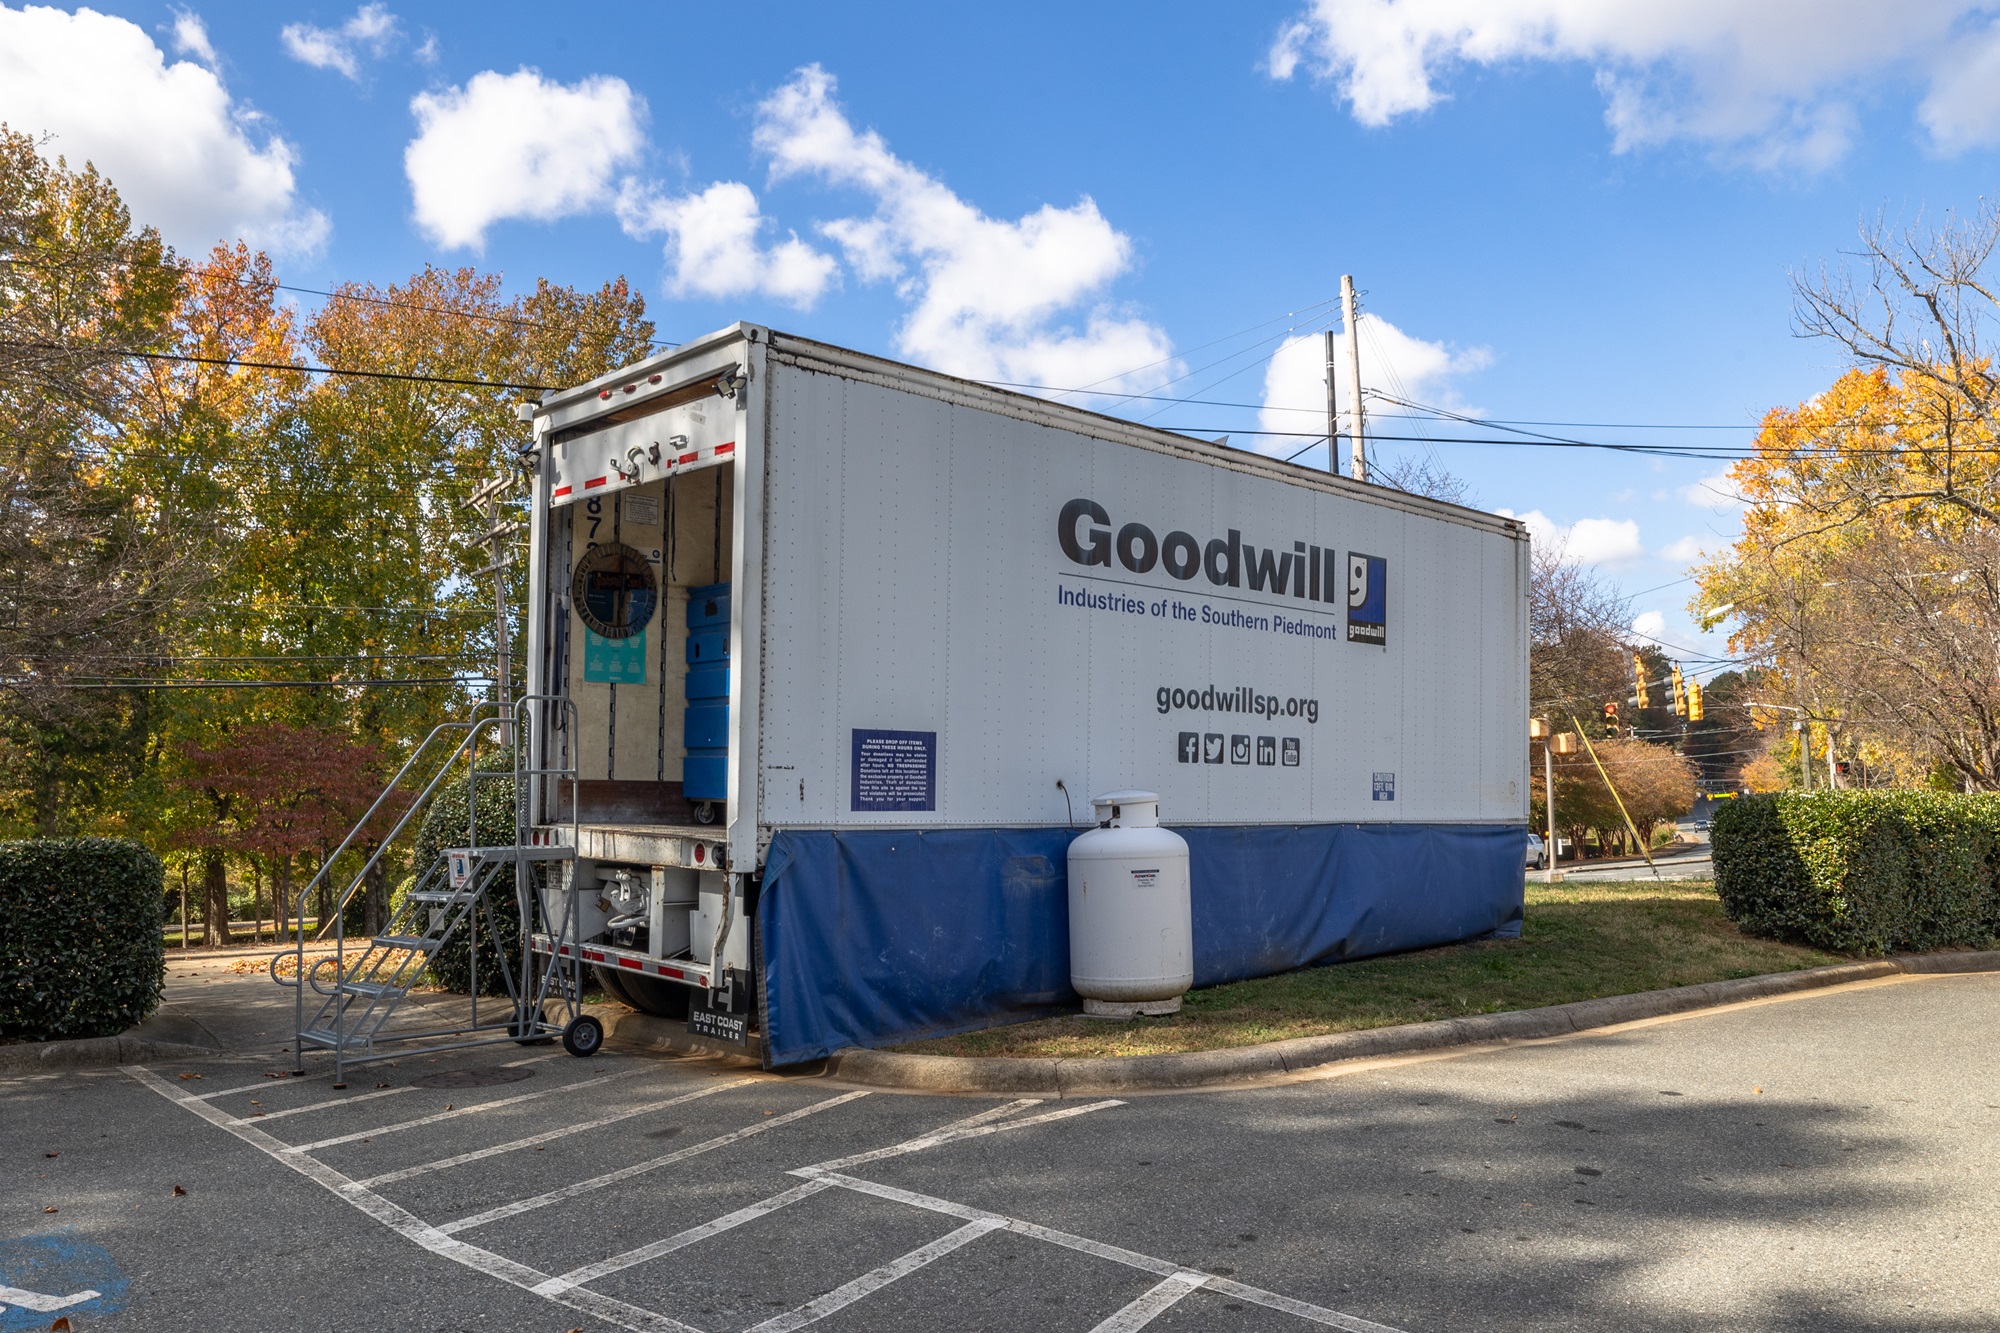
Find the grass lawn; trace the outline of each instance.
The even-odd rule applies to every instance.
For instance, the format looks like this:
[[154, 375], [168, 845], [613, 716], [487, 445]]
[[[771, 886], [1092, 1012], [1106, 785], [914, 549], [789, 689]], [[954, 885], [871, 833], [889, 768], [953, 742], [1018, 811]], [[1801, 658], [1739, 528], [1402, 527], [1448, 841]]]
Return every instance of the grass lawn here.
[[1179, 1015], [1119, 1022], [1065, 1016], [898, 1047], [914, 1053], [974, 1056], [1129, 1056], [1201, 1050], [1560, 1003], [1845, 962], [1838, 955], [1744, 935], [1724, 916], [1711, 881], [1611, 881], [1527, 886], [1524, 931], [1520, 940], [1475, 942], [1234, 983], [1190, 992]]

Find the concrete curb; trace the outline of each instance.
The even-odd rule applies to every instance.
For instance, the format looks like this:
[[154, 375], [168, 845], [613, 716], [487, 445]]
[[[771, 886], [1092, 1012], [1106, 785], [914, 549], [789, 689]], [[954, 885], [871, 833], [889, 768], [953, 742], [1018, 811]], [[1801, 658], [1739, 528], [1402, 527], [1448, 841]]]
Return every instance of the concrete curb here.
[[930, 1056], [849, 1048], [827, 1059], [826, 1076], [875, 1087], [928, 1092], [1000, 1092], [1075, 1095], [1186, 1089], [1276, 1077], [1340, 1061], [1423, 1052], [1480, 1043], [1550, 1038], [1631, 1021], [1904, 974], [2000, 971], [2000, 951], [1909, 956], [1694, 985], [1540, 1008], [1293, 1039], [1248, 1047], [1155, 1056], [1088, 1059]]
[[226, 1053], [220, 1048], [165, 1041], [136, 1036], [129, 1032], [121, 1035], [0, 1046], [0, 1077], [127, 1064], [216, 1058]]

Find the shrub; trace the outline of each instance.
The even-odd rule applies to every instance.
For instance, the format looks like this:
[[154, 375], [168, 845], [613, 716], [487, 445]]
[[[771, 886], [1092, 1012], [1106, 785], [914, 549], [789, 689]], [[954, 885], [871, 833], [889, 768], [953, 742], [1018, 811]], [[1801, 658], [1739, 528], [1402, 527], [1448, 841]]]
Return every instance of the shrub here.
[[[479, 923], [479, 973], [481, 994], [504, 994], [506, 989], [496, 968], [519, 966], [520, 922], [511, 873], [504, 870], [487, 898], [496, 919], [497, 937], [483, 916]], [[419, 823], [413, 844], [413, 869], [418, 879], [428, 872], [444, 849], [468, 845], [468, 779], [461, 778], [441, 786]], [[515, 836], [515, 806], [511, 776], [482, 774], [479, 779], [475, 827], [480, 845], [511, 844]], [[434, 956], [428, 970], [434, 983], [451, 991], [468, 992], [471, 981], [470, 937], [463, 924], [449, 943]]]
[[1711, 830], [1717, 890], [1728, 915], [1746, 930], [1855, 954], [1989, 945], [2000, 932], [2000, 797], [1956, 795], [1919, 791], [1781, 793], [1739, 798], [1718, 809]]
[[0, 843], [0, 1036], [41, 1040], [113, 1035], [145, 1019], [159, 1003], [164, 978], [163, 867], [157, 856], [136, 842], [107, 838], [50, 838]]

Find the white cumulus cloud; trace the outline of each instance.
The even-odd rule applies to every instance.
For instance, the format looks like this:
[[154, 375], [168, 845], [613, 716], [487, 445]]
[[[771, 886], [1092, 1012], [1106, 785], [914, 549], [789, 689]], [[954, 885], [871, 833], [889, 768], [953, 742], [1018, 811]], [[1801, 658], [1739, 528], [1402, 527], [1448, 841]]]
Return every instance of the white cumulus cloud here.
[[363, 51], [378, 58], [388, 53], [401, 35], [397, 18], [378, 2], [364, 5], [339, 28], [325, 29], [304, 22], [288, 24], [280, 30], [283, 47], [292, 58], [316, 68], [332, 69], [357, 82], [361, 76], [360, 61]]
[[1891, 6], [1875, 0], [1506, 0], [1311, 0], [1303, 14], [1282, 30], [1269, 55], [1269, 70], [1280, 79], [1304, 69], [1335, 84], [1357, 120], [1374, 127], [1432, 106], [1447, 95], [1439, 88], [1456, 66], [1564, 62], [1591, 67], [1606, 104], [1605, 118], [1620, 151], [1679, 139], [1705, 144], [1763, 166], [1827, 167], [1844, 153], [1853, 135], [1857, 106], [1884, 83], [1915, 80], [1930, 87], [1919, 116], [1938, 146], [1949, 150], [2000, 137], [2000, 106], [1982, 69], [1991, 58], [1992, 30], [1968, 37], [1992, 15], [1989, 0], [1907, 0]]
[[1690, 565], [1710, 559], [1713, 553], [1727, 544], [1715, 538], [1703, 538], [1692, 534], [1678, 539], [1662, 548], [1658, 554], [1664, 559], [1682, 565]]
[[1735, 483], [1725, 469], [1681, 488], [1681, 495], [1689, 504], [1720, 514], [1736, 513], [1747, 507]]
[[[1481, 347], [1461, 349], [1416, 337], [1374, 314], [1359, 315], [1361, 376], [1364, 392], [1377, 391], [1428, 402], [1456, 402], [1455, 380], [1491, 365], [1491, 352]], [[1324, 434], [1327, 395], [1324, 333], [1289, 338], [1267, 364], [1259, 428], [1265, 431]], [[1303, 441], [1289, 434], [1266, 435], [1252, 448], [1283, 457], [1298, 451]], [[1342, 433], [1350, 430], [1345, 352], [1340, 352], [1335, 372]], [[1371, 400], [1365, 407], [1367, 412], [1405, 410]]]
[[816, 64], [803, 69], [758, 108], [754, 142], [770, 158], [773, 181], [804, 177], [859, 192], [871, 199], [872, 213], [830, 220], [821, 227], [864, 281], [891, 281], [910, 308], [896, 335], [899, 349], [914, 360], [966, 377], [1061, 387], [1096, 385], [1105, 392], [1152, 382], [1133, 373], [1172, 359], [1165, 332], [1106, 303], [1105, 289], [1132, 266], [1132, 245], [1086, 196], [1066, 209], [1045, 205], [1014, 220], [990, 217], [931, 175], [895, 156], [877, 131], [857, 131], [835, 99], [835, 80]]
[[1630, 626], [1635, 639], [1657, 644], [1660, 636], [1666, 630], [1666, 619], [1664, 614], [1657, 610], [1648, 610], [1637, 615]]
[[548, 221], [612, 208], [619, 196], [621, 170], [637, 163], [645, 149], [646, 103], [622, 79], [597, 75], [566, 86], [525, 67], [511, 75], [485, 70], [460, 87], [419, 94], [410, 104], [420, 131], [405, 149], [405, 170], [413, 192], [415, 217], [421, 229], [441, 246], [482, 249], [488, 228], [509, 218]]
[[1555, 550], [1571, 561], [1587, 565], [1616, 565], [1640, 559], [1646, 555], [1636, 520], [1597, 517], [1580, 519], [1569, 525], [1560, 525], [1539, 509], [1522, 513], [1501, 507], [1499, 514], [1520, 519], [1528, 529], [1535, 547]]
[[759, 239], [767, 224], [753, 191], [741, 182], [718, 182], [697, 193], [668, 198], [651, 187], [629, 182], [617, 204], [622, 226], [634, 238], [666, 234], [670, 289], [675, 295], [723, 298], [749, 293], [765, 295], [802, 309], [811, 307], [837, 276], [837, 262], [793, 235], [767, 247]]
[[213, 71], [219, 66], [219, 59], [210, 39], [204, 22], [197, 14], [187, 10], [176, 10], [172, 30], [176, 53], [190, 56]]
[[199, 252], [220, 241], [240, 239], [280, 252], [308, 252], [324, 241], [328, 220], [298, 200], [294, 148], [283, 139], [263, 132], [256, 115], [236, 102], [212, 67], [214, 53], [199, 22], [175, 24], [176, 45], [202, 62], [169, 60], [148, 34], [132, 22], [92, 11], [0, 6], [0, 119], [18, 132], [53, 136], [43, 151], [79, 166], [88, 160], [115, 183], [138, 223], [155, 225], [176, 249]]

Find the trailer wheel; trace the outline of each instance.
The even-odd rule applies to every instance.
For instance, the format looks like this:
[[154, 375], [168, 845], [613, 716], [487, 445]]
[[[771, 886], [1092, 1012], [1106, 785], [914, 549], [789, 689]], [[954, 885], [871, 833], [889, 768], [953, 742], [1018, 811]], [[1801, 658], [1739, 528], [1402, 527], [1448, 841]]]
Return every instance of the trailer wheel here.
[[607, 992], [639, 1012], [662, 1018], [683, 1021], [689, 1017], [692, 989], [683, 985], [626, 971], [615, 971], [601, 967], [596, 969], [599, 980]]
[[564, 1029], [561, 1041], [566, 1052], [575, 1057], [587, 1057], [595, 1053], [601, 1047], [603, 1039], [603, 1028], [598, 1019], [586, 1014], [572, 1019]]

